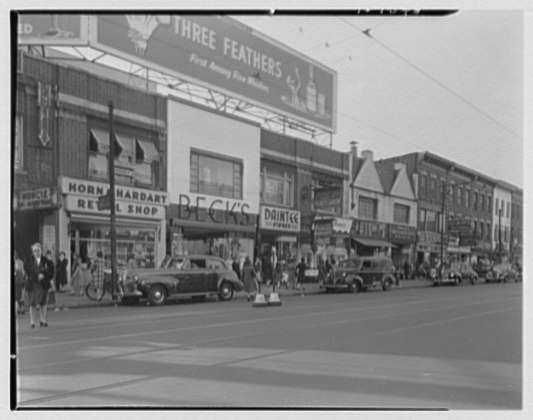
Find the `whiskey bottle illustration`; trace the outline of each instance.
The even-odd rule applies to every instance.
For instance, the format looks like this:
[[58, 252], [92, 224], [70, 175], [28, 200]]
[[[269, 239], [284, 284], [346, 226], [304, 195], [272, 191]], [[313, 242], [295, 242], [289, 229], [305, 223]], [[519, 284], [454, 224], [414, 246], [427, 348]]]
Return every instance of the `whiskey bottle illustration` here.
[[317, 107], [317, 93], [316, 86], [314, 80], [314, 69], [312, 65], [310, 65], [309, 72], [309, 80], [306, 87], [306, 102], [307, 108], [309, 112], [316, 113]]

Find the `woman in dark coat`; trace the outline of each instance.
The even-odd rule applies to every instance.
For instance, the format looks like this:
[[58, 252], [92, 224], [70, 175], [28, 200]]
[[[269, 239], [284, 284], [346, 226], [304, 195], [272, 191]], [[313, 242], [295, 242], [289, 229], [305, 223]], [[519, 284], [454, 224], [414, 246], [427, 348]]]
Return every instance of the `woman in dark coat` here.
[[67, 277], [67, 272], [68, 258], [67, 260], [65, 252], [61, 251], [59, 255], [56, 267], [56, 292], [65, 292], [66, 290], [68, 278]]
[[40, 327], [48, 327], [46, 319], [48, 291], [53, 285], [53, 263], [46, 258], [42, 253], [42, 248], [40, 243], [35, 243], [32, 247], [32, 251], [33, 255], [27, 265], [26, 270], [28, 277], [27, 288], [30, 319], [30, 324], [31, 328], [35, 328], [35, 308], [38, 307], [40, 316]]
[[257, 294], [258, 287], [254, 268], [249, 257], [246, 257], [242, 270], [242, 280], [244, 285], [244, 289], [247, 295], [248, 300], [254, 299], [256, 292]]

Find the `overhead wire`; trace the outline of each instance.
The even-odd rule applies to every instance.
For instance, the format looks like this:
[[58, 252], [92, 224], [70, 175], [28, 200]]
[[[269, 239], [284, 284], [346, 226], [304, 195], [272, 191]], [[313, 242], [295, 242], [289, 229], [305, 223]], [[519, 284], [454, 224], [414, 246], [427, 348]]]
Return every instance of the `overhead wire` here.
[[371, 33], [372, 29], [370, 28], [363, 30], [353, 24], [344, 18], [339, 18], [339, 19], [358, 31], [398, 58], [412, 67], [427, 78], [438, 85], [442, 88], [465, 104], [481, 114], [488, 119], [510, 134], [514, 137], [520, 139], [523, 143], [523, 137], [514, 132], [490, 115], [476, 105], [460, 95], [448, 86], [415, 64], [375, 37]]

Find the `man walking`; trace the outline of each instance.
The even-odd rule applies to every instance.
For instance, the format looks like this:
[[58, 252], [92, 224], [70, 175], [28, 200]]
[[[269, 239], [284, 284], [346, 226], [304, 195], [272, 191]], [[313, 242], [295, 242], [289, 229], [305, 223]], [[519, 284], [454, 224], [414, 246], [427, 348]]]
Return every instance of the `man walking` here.
[[47, 308], [47, 301], [49, 289], [53, 287], [53, 277], [54, 271], [52, 262], [42, 255], [42, 248], [40, 243], [35, 243], [32, 247], [32, 252], [33, 256], [30, 260], [26, 271], [28, 275], [28, 280], [27, 287], [29, 304], [30, 324], [31, 329], [35, 327], [35, 308], [38, 307], [40, 316], [40, 327], [49, 327], [46, 320]]

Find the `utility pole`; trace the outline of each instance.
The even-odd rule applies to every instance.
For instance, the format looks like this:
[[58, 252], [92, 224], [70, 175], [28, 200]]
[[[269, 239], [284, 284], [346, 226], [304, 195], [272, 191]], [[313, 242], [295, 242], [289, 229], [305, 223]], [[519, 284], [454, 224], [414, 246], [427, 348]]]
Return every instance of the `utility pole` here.
[[499, 240], [498, 238], [499, 244], [499, 262], [501, 265], [502, 261], [502, 228], [501, 224], [502, 214], [502, 208], [500, 207], [498, 212], [499, 216], [499, 227], [498, 234]]
[[116, 211], [115, 188], [115, 166], [114, 162], [115, 154], [114, 129], [113, 118], [114, 105], [112, 101], [109, 101], [108, 105], [109, 109], [109, 143], [110, 141], [109, 150], [109, 181], [110, 187], [108, 192], [110, 201], [110, 217], [111, 263], [111, 289], [112, 299], [116, 300], [117, 268], [116, 230]]
[[440, 262], [439, 277], [441, 277], [443, 272], [444, 264], [444, 230], [446, 223], [445, 208], [445, 204], [447, 193], [448, 185], [448, 181], [442, 184], [442, 195], [441, 212], [442, 222], [441, 226], [440, 257]]

